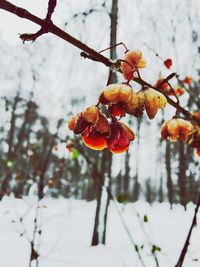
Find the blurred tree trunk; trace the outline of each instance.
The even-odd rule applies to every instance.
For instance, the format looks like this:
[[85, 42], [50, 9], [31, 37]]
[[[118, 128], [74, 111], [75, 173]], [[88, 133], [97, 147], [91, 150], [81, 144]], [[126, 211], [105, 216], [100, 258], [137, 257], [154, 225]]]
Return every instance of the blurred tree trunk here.
[[187, 195], [186, 188], [187, 188], [186, 181], [186, 162], [185, 147], [183, 142], [180, 142], [179, 145], [179, 164], [178, 177], [179, 195], [181, 205], [183, 205], [186, 210], [187, 199]]
[[[8, 147], [7, 160], [6, 165], [10, 160], [11, 164], [13, 159], [13, 154], [14, 138], [16, 127], [16, 119], [17, 117], [16, 112], [19, 101], [20, 103], [19, 93], [20, 92], [18, 92], [14, 99], [14, 101], [12, 105], [12, 111], [11, 116], [10, 127], [8, 137]], [[9, 182], [10, 178], [12, 174], [12, 170], [7, 165], [7, 170], [5, 176], [2, 180], [1, 182], [0, 193], [0, 201], [4, 195], [8, 192]]]
[[116, 184], [115, 190], [116, 196], [119, 196], [121, 194], [122, 182], [123, 178], [121, 172], [122, 171], [120, 171], [116, 178], [116, 182], [115, 186]]
[[146, 201], [151, 204], [153, 201], [153, 192], [151, 183], [151, 179], [149, 177], [145, 182], [145, 188], [146, 186], [145, 191], [145, 193]]
[[172, 154], [171, 152], [170, 141], [167, 140], [166, 143], [165, 160], [167, 176], [167, 184], [168, 196], [168, 200], [170, 204], [171, 207], [171, 209], [174, 202], [174, 187], [172, 179], [171, 168], [171, 158]]
[[163, 179], [164, 178], [160, 177], [160, 182], [158, 194], [158, 199], [159, 203], [162, 203], [164, 199], [163, 186]]
[[[101, 183], [97, 183], [97, 206], [96, 210], [94, 227], [93, 232], [92, 242], [92, 246], [97, 245], [100, 243], [105, 244], [106, 240], [106, 228], [107, 222], [108, 210], [110, 199], [105, 188], [107, 187], [111, 191], [111, 179], [112, 159], [112, 155], [110, 151], [104, 150], [102, 153], [102, 167], [100, 171], [101, 175], [102, 174], [104, 186], [103, 188]], [[116, 45], [117, 35], [117, 28], [118, 6], [118, 0], [112, 0], [112, 7], [110, 15], [111, 22], [110, 31], [110, 47]], [[110, 51], [110, 58], [113, 60], [117, 58], [116, 47], [112, 47]], [[109, 83], [113, 83], [117, 82], [117, 77], [116, 73], [112, 73]]]
[[123, 191], [125, 195], [129, 196], [129, 190], [130, 174], [130, 166], [129, 162], [130, 158], [130, 155], [129, 151], [126, 151], [125, 158], [125, 171], [123, 187]]
[[106, 150], [102, 153], [101, 165], [98, 174], [99, 179], [96, 182], [97, 204], [95, 216], [95, 220], [91, 245], [94, 246], [100, 244], [105, 244], [106, 238], [106, 230], [108, 211], [109, 202], [110, 200], [106, 190], [108, 187], [109, 191], [111, 187], [111, 174], [112, 158], [112, 153]]
[[44, 192], [45, 180], [45, 176], [48, 169], [49, 164], [51, 159], [53, 147], [55, 146], [57, 137], [58, 135], [58, 131], [62, 123], [62, 120], [59, 120], [58, 123], [57, 127], [57, 131], [52, 137], [49, 144], [48, 148], [46, 150], [46, 145], [44, 148], [44, 156], [46, 153], [46, 155], [43, 162], [42, 161], [39, 169], [39, 173], [38, 190], [38, 198], [41, 199], [44, 197]]
[[134, 178], [134, 182], [132, 195], [131, 200], [135, 202], [136, 201], [139, 199], [140, 189], [140, 185], [138, 181], [139, 175], [139, 161], [140, 145], [140, 130], [142, 119], [140, 116], [137, 121], [137, 150], [136, 167], [136, 173]]

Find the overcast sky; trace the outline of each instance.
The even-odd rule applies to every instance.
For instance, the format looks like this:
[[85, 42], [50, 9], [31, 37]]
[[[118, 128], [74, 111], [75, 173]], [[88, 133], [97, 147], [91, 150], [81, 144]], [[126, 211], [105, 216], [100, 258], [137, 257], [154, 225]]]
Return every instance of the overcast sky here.
[[[22, 19], [6, 11], [0, 9], [0, 32], [4, 40], [14, 44], [17, 42], [19, 42], [19, 38], [18, 33], [29, 32], [33, 32], [38, 29], [38, 26], [24, 19]], [[27, 9], [34, 14], [39, 16], [44, 17], [47, 4], [48, 1], [44, 0], [41, 1], [37, 0], [30, 0], [26, 1], [18, 0], [12, 0], [8, 2], [10, 2], [17, 5], [17, 6], [22, 7]]]

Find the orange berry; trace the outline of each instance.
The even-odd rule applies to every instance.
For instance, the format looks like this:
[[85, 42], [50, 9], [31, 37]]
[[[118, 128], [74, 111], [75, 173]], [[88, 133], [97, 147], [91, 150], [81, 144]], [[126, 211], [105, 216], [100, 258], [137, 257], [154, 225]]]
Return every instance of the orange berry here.
[[175, 89], [175, 94], [178, 96], [180, 96], [184, 94], [185, 93], [185, 89], [181, 87], [179, 87]]
[[118, 148], [117, 144], [115, 147], [111, 148], [110, 147], [110, 151], [114, 154], [119, 154], [124, 152], [128, 150], [129, 146], [130, 145], [121, 147], [119, 146]]
[[77, 115], [73, 116], [72, 116], [68, 124], [68, 128], [71, 130], [74, 130], [77, 119]]
[[[163, 78], [159, 78], [156, 83], [155, 86], [155, 87], [159, 87], [160, 86], [162, 90], [163, 89], [165, 91], [169, 91], [170, 89], [169, 85], [165, 82], [166, 83], [162, 83], [164, 79]], [[161, 86], [159, 85], [161, 84]]]
[[123, 116], [125, 113], [124, 106], [123, 108], [123, 103], [119, 103], [109, 106], [109, 111], [111, 115], [115, 117], [119, 116]]
[[192, 81], [192, 77], [188, 76], [187, 75], [183, 81], [184, 83], [189, 85]]
[[94, 150], [102, 150], [107, 147], [107, 143], [106, 139], [99, 134], [91, 131], [90, 127], [88, 127], [85, 131], [82, 136], [82, 140], [85, 145], [90, 148]]
[[192, 114], [196, 120], [198, 120], [200, 123], [200, 111], [195, 111], [193, 112], [192, 113]]
[[195, 153], [196, 156], [199, 157], [200, 157], [200, 147], [198, 148], [196, 148]]
[[168, 58], [164, 61], [164, 65], [165, 65], [167, 69], [170, 69], [172, 65], [172, 60], [169, 58]]
[[161, 135], [162, 139], [166, 139], [168, 137], [172, 142], [176, 142], [179, 138], [180, 139], [184, 142], [187, 141], [188, 137], [194, 132], [194, 128], [192, 124], [190, 122], [183, 119], [178, 118], [174, 118], [164, 122], [162, 126], [161, 127]]
[[167, 83], [162, 83], [161, 88], [165, 90], [168, 90], [169, 86]]
[[88, 122], [93, 124], [97, 123], [99, 119], [100, 113], [99, 109], [94, 105], [87, 108], [87, 109], [82, 112], [82, 115], [84, 119]]

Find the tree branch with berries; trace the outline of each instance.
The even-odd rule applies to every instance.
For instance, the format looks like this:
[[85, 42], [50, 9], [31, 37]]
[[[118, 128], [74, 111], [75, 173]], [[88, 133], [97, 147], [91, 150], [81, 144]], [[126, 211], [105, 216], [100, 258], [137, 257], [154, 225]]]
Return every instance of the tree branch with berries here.
[[[125, 80], [123, 83], [108, 85], [101, 93], [98, 103], [85, 111], [72, 118], [69, 123], [69, 127], [76, 134], [82, 134], [84, 143], [94, 149], [100, 150], [108, 147], [112, 152], [117, 153], [123, 152], [127, 150], [131, 141], [133, 141], [135, 137], [134, 133], [124, 124], [120, 120], [124, 115], [129, 114], [138, 117], [142, 115], [145, 109], [150, 120], [154, 118], [158, 110], [164, 108], [167, 103], [173, 106], [176, 110], [175, 116], [161, 127], [161, 134], [163, 139], [169, 138], [173, 141], [180, 139], [185, 142], [194, 132], [194, 137], [190, 143], [192, 148], [196, 148], [198, 154], [200, 154], [199, 127], [200, 123], [199, 114], [192, 114], [180, 105], [179, 101], [175, 101], [164, 91], [162, 86], [167, 83], [171, 87], [169, 81], [177, 74], [173, 73], [154, 86], [143, 80], [138, 69], [146, 67], [146, 61], [142, 56], [141, 51], [129, 51], [125, 45], [125, 58], [113, 61], [83, 43], [58, 27], [52, 21], [52, 16], [56, 6], [56, 0], [49, 0], [48, 8], [46, 18], [42, 19], [32, 14], [25, 9], [16, 6], [5, 0], [0, 0], [0, 8], [5, 10], [18, 16], [33, 22], [41, 26], [41, 28], [37, 33], [31, 34], [21, 34], [20, 37], [23, 42], [30, 41], [34, 41], [43, 34], [48, 33], [52, 33], [82, 50], [81, 55], [85, 58], [99, 62], [110, 68], [110, 74], [115, 71], [121, 72]], [[131, 80], [141, 85], [141, 91], [135, 92], [130, 85]], [[110, 122], [106, 117], [100, 110], [99, 104], [106, 106]], [[169, 68], [170, 60], [165, 60], [166, 67]], [[178, 118], [182, 114], [186, 120]], [[95, 138], [97, 145], [93, 144]], [[122, 138], [125, 141], [121, 142]], [[177, 98], [175, 91], [174, 94]]]
[[[195, 150], [197, 155], [200, 156], [200, 112], [190, 112], [180, 105], [179, 97], [184, 91], [175, 89], [170, 85], [170, 80], [178, 75], [172, 72], [168, 77], [160, 79], [154, 86], [141, 78], [140, 69], [147, 66], [146, 60], [143, 56], [141, 51], [137, 50], [128, 50], [126, 46], [122, 43], [118, 44], [124, 46], [125, 52], [123, 59], [110, 60], [102, 54], [105, 50], [98, 52], [85, 44], [55, 25], [52, 20], [52, 16], [56, 6], [57, 0], [49, 0], [48, 8], [46, 17], [42, 19], [34, 15], [28, 11], [5, 0], [0, 0], [0, 8], [17, 16], [33, 22], [41, 27], [38, 32], [31, 34], [29, 33], [21, 34], [20, 37], [23, 42], [30, 41], [34, 42], [39, 37], [44, 34], [51, 33], [71, 44], [82, 51], [80, 55], [86, 59], [92, 60], [103, 64], [109, 68], [109, 77], [105, 87], [100, 91], [98, 102], [71, 118], [68, 125], [73, 132], [82, 136], [82, 140], [85, 145], [92, 149], [99, 150], [108, 149], [113, 153], [121, 153], [128, 150], [130, 144], [135, 138], [134, 132], [125, 124], [121, 120], [124, 116], [129, 115], [137, 118], [143, 115], [145, 111], [150, 120], [154, 119], [159, 109], [164, 109], [167, 103], [175, 108], [174, 116], [170, 119], [164, 122], [161, 128], [161, 135], [162, 139], [169, 139], [173, 142], [179, 140], [185, 143], [190, 137], [189, 146]], [[120, 72], [124, 79], [122, 83], [118, 83], [110, 84], [110, 78], [114, 72]], [[181, 267], [189, 244], [190, 234], [183, 250], [180, 262], [177, 266]], [[131, 81], [141, 85], [141, 89], [137, 92], [132, 88]], [[165, 67], [169, 69], [172, 63], [171, 59], [166, 59], [164, 62]], [[190, 76], [183, 81], [187, 84], [191, 82]], [[197, 213], [199, 206], [199, 201], [195, 212]], [[191, 233], [195, 224], [194, 222], [191, 227]]]

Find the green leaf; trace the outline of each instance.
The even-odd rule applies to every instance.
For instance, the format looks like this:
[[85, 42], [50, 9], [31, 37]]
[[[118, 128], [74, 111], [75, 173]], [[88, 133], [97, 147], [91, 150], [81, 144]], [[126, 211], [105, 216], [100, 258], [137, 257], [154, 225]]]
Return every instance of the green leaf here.
[[152, 254], [156, 254], [154, 253], [159, 252], [161, 251], [161, 248], [155, 245], [152, 246], [152, 251], [151, 249]]
[[148, 222], [148, 218], [146, 214], [145, 213], [143, 220], [145, 221], [143, 222]]
[[72, 152], [72, 159], [76, 160], [77, 158], [78, 160], [79, 154], [78, 150], [74, 149]]

